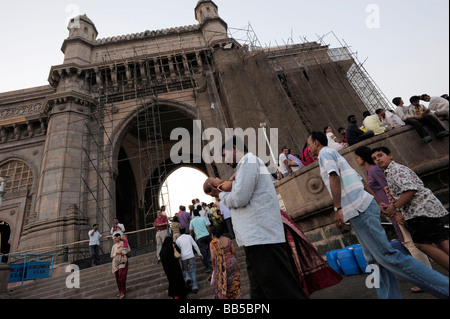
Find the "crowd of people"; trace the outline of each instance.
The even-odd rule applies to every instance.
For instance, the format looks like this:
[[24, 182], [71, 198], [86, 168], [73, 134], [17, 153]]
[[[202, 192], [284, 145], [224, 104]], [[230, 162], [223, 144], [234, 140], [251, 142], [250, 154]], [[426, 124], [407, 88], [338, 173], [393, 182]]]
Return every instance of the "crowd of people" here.
[[[292, 261], [292, 255], [283, 249], [286, 245], [297, 248], [299, 243], [291, 244], [279, 207], [273, 182], [290, 175], [315, 161], [319, 163], [321, 177], [333, 200], [335, 226], [341, 229], [351, 226], [362, 248], [368, 264], [378, 266], [381, 286], [376, 289], [380, 299], [400, 299], [401, 295], [396, 276], [402, 277], [413, 284], [412, 292], [427, 292], [439, 298], [449, 298], [449, 279], [431, 267], [430, 259], [449, 271], [449, 257], [448, 233], [442, 218], [449, 214], [442, 204], [411, 169], [395, 162], [389, 149], [382, 147], [372, 149], [361, 147], [355, 150], [356, 161], [367, 170], [367, 183], [337, 151], [400, 126], [412, 125], [426, 144], [430, 142], [429, 135], [423, 126], [433, 130], [436, 138], [448, 137], [448, 130], [441, 121], [445, 116], [445, 112], [437, 114], [432, 108], [425, 108], [419, 100], [430, 101], [427, 95], [410, 97], [411, 106], [391, 112], [380, 109], [373, 114], [364, 112], [363, 130], [358, 126], [354, 114], [348, 117], [349, 126], [338, 130], [344, 138], [339, 141], [328, 126], [321, 132], [312, 132], [299, 156], [285, 145], [279, 157], [278, 174], [263, 174], [267, 168], [263, 162], [234, 139], [224, 144], [223, 151], [224, 160], [236, 171], [231, 179], [225, 182], [211, 177], [205, 183], [205, 193], [216, 197], [231, 209], [237, 244], [244, 247], [250, 283], [250, 298], [307, 298], [307, 288], [298, 284], [302, 280], [295, 274], [295, 269], [288, 267], [287, 259]], [[411, 254], [404, 254], [391, 246], [381, 222], [382, 213], [391, 220], [398, 237]], [[308, 254], [302, 245], [301, 257], [314, 259], [314, 247]], [[395, 98], [392, 102], [397, 105], [403, 106], [402, 98]], [[448, 102], [442, 98], [435, 98], [440, 102], [448, 106]], [[226, 145], [233, 145], [232, 149], [225, 149]]]
[[207, 204], [201, 202], [197, 199], [193, 199], [188, 213], [185, 206], [181, 205], [178, 212], [172, 218], [170, 232], [168, 232], [160, 247], [158, 242], [157, 255], [162, 264], [169, 282], [168, 295], [175, 299], [184, 299], [190, 291], [197, 294], [199, 287], [196, 277], [197, 270], [195, 252], [202, 261], [204, 268], [204, 272], [210, 274], [209, 279], [215, 290], [215, 298], [220, 299], [241, 299], [240, 271], [236, 256], [235, 248], [232, 241], [234, 234], [232, 227], [230, 210], [218, 201]]
[[[430, 134], [424, 126], [432, 130], [437, 138], [442, 138], [449, 135], [448, 127], [441, 120], [449, 120], [449, 98], [447, 94], [431, 97], [427, 94], [424, 94], [410, 97], [410, 106], [405, 106], [401, 97], [396, 97], [392, 101], [396, 108], [396, 111], [391, 110], [377, 109], [373, 115], [368, 111], [363, 112], [363, 121], [360, 127], [357, 123], [357, 118], [354, 114], [347, 117], [348, 124], [347, 128], [341, 127], [338, 128], [339, 138], [334, 134], [330, 126], [326, 126], [323, 131], [327, 138], [329, 148], [339, 151], [362, 141], [389, 131], [393, 129], [407, 125], [412, 125], [424, 143], [430, 143], [433, 139]], [[294, 150], [287, 147], [283, 146], [280, 154], [277, 169], [277, 173], [273, 175], [275, 179], [280, 180], [292, 174], [317, 160], [308, 153], [308, 146], [306, 142], [300, 154], [295, 154]], [[420, 100], [429, 103], [428, 107], [420, 103]]]
[[[395, 162], [391, 151], [385, 147], [370, 148], [363, 146], [355, 150], [356, 162], [367, 170], [367, 182], [352, 168], [339, 151], [366, 139], [404, 125], [412, 125], [425, 144], [433, 140], [423, 125], [434, 131], [436, 138], [444, 138], [450, 134], [441, 120], [448, 120], [448, 97], [432, 97], [425, 95], [410, 97], [410, 107], [404, 107], [402, 97], [393, 98], [393, 102], [397, 107], [395, 112], [378, 109], [374, 114], [364, 113], [363, 127], [358, 127], [355, 115], [348, 116], [349, 127], [337, 129], [342, 139], [336, 137], [329, 126], [310, 134], [300, 154], [287, 147], [282, 147], [277, 174], [270, 174], [265, 164], [256, 156], [248, 151], [245, 145], [235, 136], [222, 146], [223, 158], [236, 171], [227, 181], [209, 177], [204, 184], [204, 193], [215, 198], [215, 202], [207, 204], [194, 199], [189, 207], [179, 206], [179, 211], [170, 221], [162, 206], [154, 223], [156, 230], [157, 262], [162, 264], [169, 283], [168, 295], [175, 299], [184, 299], [190, 291], [198, 293], [196, 256], [201, 259], [217, 299], [242, 299], [240, 268], [236, 256], [235, 244], [244, 247], [251, 299], [306, 299], [313, 292], [339, 283], [342, 279], [322, 258], [313, 245], [287, 214], [281, 211], [273, 182], [288, 176], [314, 162], [319, 163], [321, 177], [333, 200], [335, 226], [341, 229], [351, 226], [362, 248], [368, 264], [376, 264], [379, 268], [382, 285], [376, 289], [380, 299], [400, 299], [401, 295], [396, 276], [401, 276], [414, 285], [412, 292], [427, 292], [439, 298], [449, 298], [449, 279], [431, 267], [430, 258], [443, 268], [449, 271], [449, 247], [448, 232], [442, 220], [448, 213], [442, 204], [411, 169]], [[124, 234], [125, 227], [116, 220], [111, 232], [115, 242], [111, 252], [113, 272], [116, 277], [120, 298], [124, 297], [130, 249]], [[381, 213], [390, 219], [398, 238], [411, 254], [404, 254], [390, 245], [380, 219]], [[97, 228], [95, 224], [89, 234], [94, 247], [100, 239]], [[429, 109], [420, 104], [421, 100], [429, 102]], [[96, 248], [92, 247], [91, 254], [96, 255]]]

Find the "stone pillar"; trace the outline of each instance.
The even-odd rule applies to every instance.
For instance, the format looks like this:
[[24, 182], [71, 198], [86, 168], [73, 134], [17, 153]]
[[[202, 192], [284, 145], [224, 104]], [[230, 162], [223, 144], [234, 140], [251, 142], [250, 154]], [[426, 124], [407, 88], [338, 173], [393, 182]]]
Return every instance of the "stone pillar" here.
[[5, 293], [6, 293], [7, 289], [10, 272], [10, 266], [6, 264], [2, 263], [0, 263], [0, 294]]
[[[44, 149], [35, 210], [35, 221], [24, 227], [24, 234], [20, 249], [25, 249], [38, 246], [43, 247], [50, 247], [78, 240], [78, 232], [73, 225], [80, 225], [79, 217], [71, 213], [73, 205], [78, 205], [80, 198], [80, 189], [83, 154], [88, 145], [83, 145], [83, 138], [86, 134], [86, 124], [89, 120], [89, 111], [87, 98], [73, 92], [65, 94], [58, 93], [48, 97], [49, 103], [47, 107], [49, 115], [47, 136]], [[85, 224], [86, 220], [80, 223]]]

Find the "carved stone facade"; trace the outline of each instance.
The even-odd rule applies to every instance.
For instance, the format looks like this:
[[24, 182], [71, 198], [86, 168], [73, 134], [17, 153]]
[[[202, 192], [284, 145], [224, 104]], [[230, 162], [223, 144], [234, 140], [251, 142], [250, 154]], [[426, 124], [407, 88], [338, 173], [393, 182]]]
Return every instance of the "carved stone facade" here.
[[[154, 192], [169, 173], [184, 164], [171, 164], [169, 153], [176, 141], [168, 137], [175, 128], [183, 128], [193, 134], [193, 120], [200, 120], [203, 128], [215, 127], [224, 132], [226, 128], [259, 128], [261, 122], [267, 122], [267, 128], [279, 128], [279, 144], [301, 150], [309, 132], [330, 125], [336, 131], [339, 126], [345, 126], [348, 114], [360, 116], [367, 108], [348, 81], [347, 72], [354, 62], [350, 57], [341, 60], [331, 59], [327, 47], [316, 42], [266, 50], [251, 50], [228, 36], [228, 27], [213, 1], [201, 0], [194, 9], [198, 25], [151, 31], [100, 39], [94, 23], [85, 14], [72, 19], [68, 26], [69, 36], [63, 42], [64, 63], [50, 67], [48, 85], [0, 94], [0, 169], [16, 160], [32, 174], [32, 183], [24, 190], [6, 193], [0, 212], [0, 219], [11, 226], [11, 253], [38, 247], [58, 247], [87, 238], [88, 226], [99, 222], [101, 231], [106, 235], [115, 216], [127, 225], [127, 230], [143, 229], [147, 224], [148, 211], [154, 213]], [[195, 161], [189, 165], [209, 174], [229, 178], [230, 168], [224, 164], [213, 165]], [[307, 183], [314, 192], [322, 192], [320, 181], [313, 178]], [[16, 182], [13, 174], [9, 182]]]

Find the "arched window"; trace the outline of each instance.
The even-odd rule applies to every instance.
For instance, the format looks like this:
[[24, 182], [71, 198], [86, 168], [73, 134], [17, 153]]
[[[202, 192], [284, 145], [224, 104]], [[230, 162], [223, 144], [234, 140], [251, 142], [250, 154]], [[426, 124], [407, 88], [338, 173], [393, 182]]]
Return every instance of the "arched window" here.
[[33, 180], [33, 175], [31, 170], [29, 166], [23, 162], [14, 160], [0, 166], [0, 176], [6, 177], [5, 187], [4, 191], [8, 194], [9, 193], [14, 193], [28, 190], [32, 188]]

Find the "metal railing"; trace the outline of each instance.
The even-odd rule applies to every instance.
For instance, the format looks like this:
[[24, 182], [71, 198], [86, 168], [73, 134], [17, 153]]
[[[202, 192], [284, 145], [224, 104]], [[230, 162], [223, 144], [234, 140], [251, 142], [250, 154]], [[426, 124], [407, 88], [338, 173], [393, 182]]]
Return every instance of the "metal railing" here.
[[[54, 255], [40, 254], [26, 254], [22, 255], [0, 255], [0, 263], [4, 262], [6, 258], [10, 267], [10, 273], [8, 282], [21, 282], [21, 285], [23, 285], [24, 281], [33, 280], [44, 278], [52, 277], [53, 273]], [[52, 261], [46, 261], [50, 259]]]
[[[20, 256], [52, 256], [53, 258], [52, 262], [56, 264], [75, 263], [73, 264], [83, 263], [84, 267], [90, 267], [89, 259], [91, 258], [89, 250], [89, 239], [74, 242], [48, 247], [41, 247], [12, 252], [13, 253], [0, 255], [0, 262], [8, 262], [8, 264], [16, 263]], [[140, 230], [123, 233], [127, 236], [133, 256], [149, 252], [156, 250], [156, 229], [153, 227]], [[108, 233], [104, 234], [100, 241], [100, 253], [105, 261], [110, 261], [109, 256], [111, 248], [114, 243], [112, 236]]]

